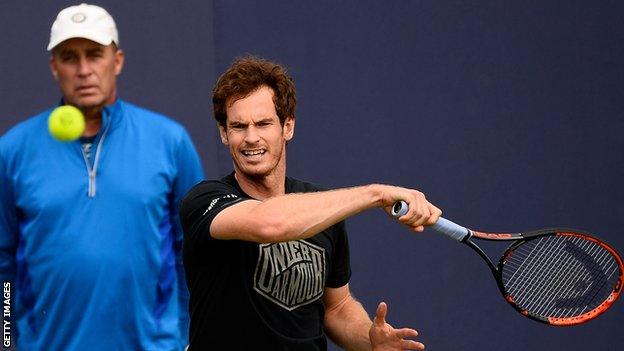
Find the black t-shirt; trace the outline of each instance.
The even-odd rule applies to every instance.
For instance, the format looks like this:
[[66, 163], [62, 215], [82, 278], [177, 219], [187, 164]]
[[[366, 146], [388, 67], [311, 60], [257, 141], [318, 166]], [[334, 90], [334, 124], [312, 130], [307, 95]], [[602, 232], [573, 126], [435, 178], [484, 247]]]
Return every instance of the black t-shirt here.
[[[210, 224], [218, 213], [229, 206], [250, 198], [239, 186], [231, 173], [219, 181], [205, 181], [195, 186], [183, 200], [180, 212], [185, 235], [183, 255], [187, 284], [190, 291], [190, 350], [207, 350], [222, 346], [230, 350], [326, 350], [327, 344], [323, 329], [324, 307], [322, 296], [325, 287], [341, 287], [348, 283], [351, 274], [348, 245], [344, 222], [339, 223], [307, 239], [280, 243], [261, 244], [238, 240], [216, 240], [209, 235]], [[312, 192], [322, 190], [309, 183], [286, 178], [286, 193]]]

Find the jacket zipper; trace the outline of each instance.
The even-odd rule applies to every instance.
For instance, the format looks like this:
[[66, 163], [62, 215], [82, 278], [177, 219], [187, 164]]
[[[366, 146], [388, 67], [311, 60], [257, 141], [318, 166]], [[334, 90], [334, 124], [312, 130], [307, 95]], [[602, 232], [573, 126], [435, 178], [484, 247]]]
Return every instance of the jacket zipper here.
[[88, 191], [88, 198], [94, 198], [96, 194], [96, 179], [97, 169], [99, 162], [99, 158], [101, 147], [104, 141], [111, 123], [109, 122], [106, 127], [96, 147], [96, 150], [93, 167], [92, 167], [88, 158], [83, 148], [81, 150], [86, 166], [89, 178]]

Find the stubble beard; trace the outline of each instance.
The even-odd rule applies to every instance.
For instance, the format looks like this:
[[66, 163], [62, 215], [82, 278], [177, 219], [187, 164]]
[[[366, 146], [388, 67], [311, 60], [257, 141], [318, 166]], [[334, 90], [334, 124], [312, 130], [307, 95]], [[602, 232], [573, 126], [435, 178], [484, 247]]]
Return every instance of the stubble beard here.
[[[237, 163], [234, 157], [234, 166], [236, 173], [237, 173], [254, 182], [261, 183], [266, 179], [280, 171], [280, 168], [284, 168], [284, 175], [285, 173], [285, 145], [282, 145], [281, 149], [278, 155], [275, 163], [270, 166], [264, 172], [262, 169], [257, 171], [249, 170], [249, 167], [242, 167]], [[254, 169], [253, 165], [251, 168]]]

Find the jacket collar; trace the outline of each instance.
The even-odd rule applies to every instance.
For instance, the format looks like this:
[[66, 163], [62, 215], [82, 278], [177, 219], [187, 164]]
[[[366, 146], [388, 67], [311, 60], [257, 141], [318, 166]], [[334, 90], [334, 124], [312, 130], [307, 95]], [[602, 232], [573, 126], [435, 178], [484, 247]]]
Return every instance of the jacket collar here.
[[[102, 110], [102, 125], [98, 134], [99, 135], [110, 125], [110, 129], [114, 129], [121, 121], [123, 115], [121, 112], [124, 101], [118, 98], [117, 98], [114, 103], [104, 106]], [[61, 98], [58, 104], [58, 106], [66, 105], [65, 104], [64, 98]]]

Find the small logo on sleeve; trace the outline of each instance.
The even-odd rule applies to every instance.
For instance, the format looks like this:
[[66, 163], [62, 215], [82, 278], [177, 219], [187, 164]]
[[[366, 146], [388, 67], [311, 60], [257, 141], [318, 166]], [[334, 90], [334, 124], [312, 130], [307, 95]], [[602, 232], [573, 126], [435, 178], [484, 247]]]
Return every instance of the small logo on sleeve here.
[[208, 207], [205, 211], [202, 216], [204, 216], [213, 209], [216, 204], [221, 200], [226, 199], [237, 199], [238, 197], [237, 195], [233, 194], [229, 194], [218, 198], [213, 199], [210, 203]]

